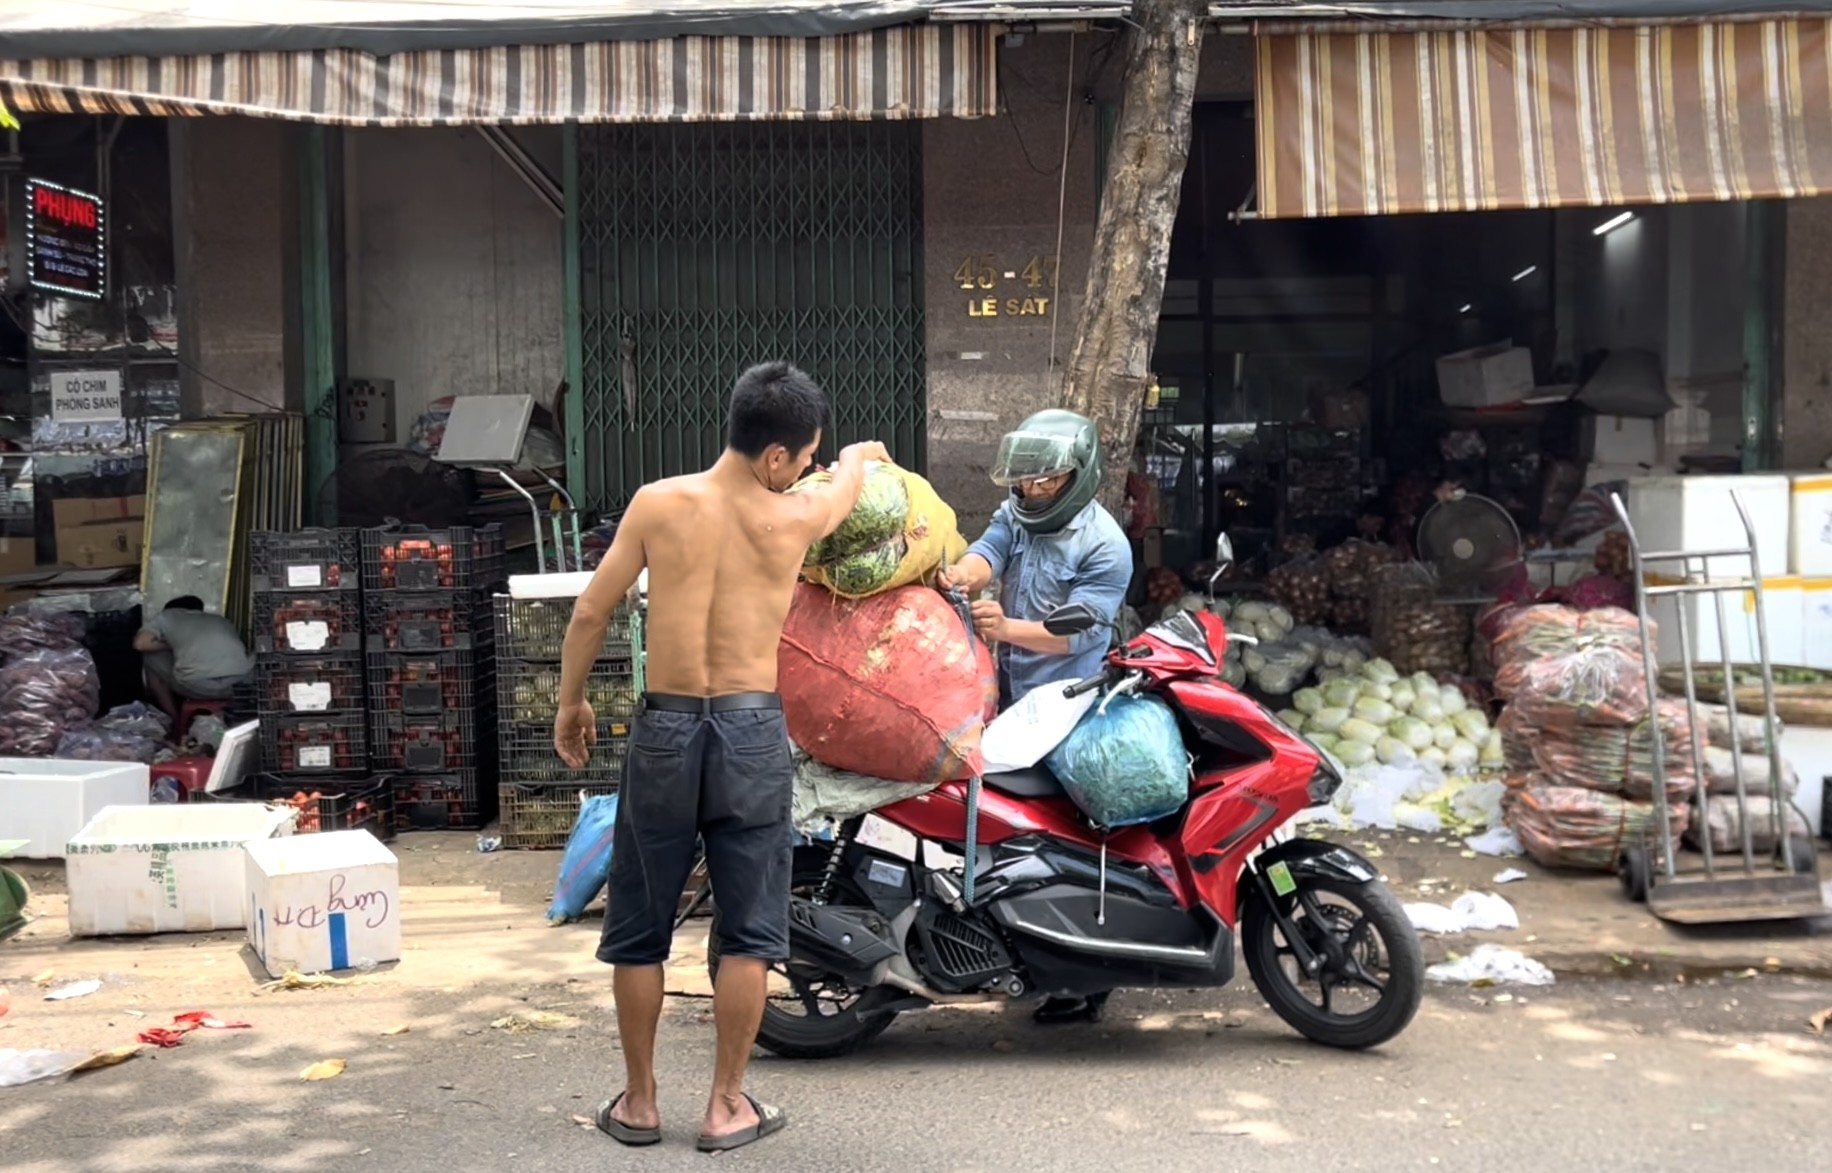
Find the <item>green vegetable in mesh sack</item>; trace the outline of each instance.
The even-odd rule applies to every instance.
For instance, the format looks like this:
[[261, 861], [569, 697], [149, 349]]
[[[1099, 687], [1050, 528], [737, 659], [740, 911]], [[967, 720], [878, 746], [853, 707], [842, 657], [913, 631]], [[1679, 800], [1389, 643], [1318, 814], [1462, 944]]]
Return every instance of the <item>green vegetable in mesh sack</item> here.
[[1285, 709], [1277, 713], [1278, 718], [1295, 732], [1303, 729], [1306, 717], [1304, 713], [1295, 709]]
[[878, 546], [851, 554], [823, 564], [829, 584], [838, 593], [848, 596], [860, 596], [874, 593], [889, 586], [907, 553], [907, 547], [903, 536], [899, 534]]
[[880, 547], [904, 532], [911, 507], [909, 494], [902, 473], [893, 466], [873, 462], [867, 471], [857, 504], [834, 532], [811, 548], [805, 561], [806, 565], [829, 565], [856, 554]]
[[1307, 719], [1306, 730], [1334, 734], [1340, 734], [1340, 727], [1351, 717], [1348, 708], [1331, 706], [1320, 710]]
[[1167, 705], [1152, 697], [1117, 695], [1084, 716], [1072, 732], [1047, 757], [1045, 762], [1083, 813], [1098, 827], [1110, 828], [1150, 822], [1176, 812], [1188, 798], [1189, 762], [1175, 717]]
[[1381, 727], [1369, 721], [1351, 717], [1340, 725], [1338, 733], [1345, 740], [1363, 742], [1372, 745], [1379, 741], [1383, 733]]

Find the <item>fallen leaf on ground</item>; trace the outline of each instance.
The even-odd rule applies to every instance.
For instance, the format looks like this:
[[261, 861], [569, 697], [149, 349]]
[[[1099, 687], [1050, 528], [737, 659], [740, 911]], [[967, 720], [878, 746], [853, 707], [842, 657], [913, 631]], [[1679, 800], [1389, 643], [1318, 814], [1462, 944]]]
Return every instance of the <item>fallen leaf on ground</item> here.
[[515, 1012], [491, 1022], [492, 1028], [517, 1033], [533, 1030], [550, 1030], [567, 1028], [577, 1025], [577, 1020], [570, 1016], [537, 1010]]
[[1812, 1014], [1809, 1020], [1810, 1030], [1815, 1034], [1823, 1034], [1828, 1023], [1832, 1023], [1832, 1006]]
[[88, 996], [101, 989], [103, 983], [95, 978], [68, 984], [50, 992], [44, 998], [49, 1001], [60, 1001]]
[[411, 1028], [405, 1025], [401, 1025], [386, 1029], [381, 1033], [385, 1037], [390, 1037], [408, 1034]]
[[312, 989], [349, 985], [354, 984], [354, 979], [339, 978], [326, 974], [302, 974], [296, 971], [288, 971], [280, 978], [264, 984], [259, 989], [266, 990], [285, 989], [289, 990]]
[[299, 1078], [304, 1081], [320, 1081], [333, 1078], [343, 1073], [346, 1068], [346, 1061], [342, 1059], [328, 1059], [313, 1064], [304, 1069]]
[[98, 1052], [72, 1069], [72, 1073], [81, 1073], [116, 1066], [138, 1055], [142, 1049], [141, 1045], [135, 1044], [115, 1048], [110, 1050]]
[[33, 984], [41, 988], [48, 986], [55, 976], [55, 970], [48, 970], [42, 972], [31, 979]]
[[588, 1117], [580, 1115], [573, 1115], [572, 1122], [580, 1127], [588, 1129], [592, 1129], [596, 1127], [595, 1121]]

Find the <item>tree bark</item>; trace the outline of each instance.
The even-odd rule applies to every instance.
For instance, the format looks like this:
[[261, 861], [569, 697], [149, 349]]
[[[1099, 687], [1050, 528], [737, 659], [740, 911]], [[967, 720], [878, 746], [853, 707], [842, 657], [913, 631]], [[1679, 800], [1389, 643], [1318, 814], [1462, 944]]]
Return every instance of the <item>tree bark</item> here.
[[1094, 420], [1104, 449], [1104, 475], [1099, 500], [1120, 517], [1156, 338], [1171, 242], [1190, 145], [1192, 113], [1207, 0], [1133, 0], [1120, 118], [1113, 140], [1090, 261], [1088, 282], [1062, 390], [1063, 405]]

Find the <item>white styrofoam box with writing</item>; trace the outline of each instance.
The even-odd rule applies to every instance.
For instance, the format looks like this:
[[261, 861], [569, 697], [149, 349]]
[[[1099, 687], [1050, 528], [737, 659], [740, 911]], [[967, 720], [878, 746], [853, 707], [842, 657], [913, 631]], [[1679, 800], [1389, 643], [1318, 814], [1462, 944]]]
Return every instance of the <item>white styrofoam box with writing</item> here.
[[1832, 576], [1832, 474], [1796, 474], [1791, 479], [1790, 573], [1811, 576]]
[[[1757, 555], [1764, 578], [1783, 573], [1788, 565], [1791, 481], [1783, 473], [1721, 476], [1669, 476], [1636, 478], [1627, 485], [1626, 506], [1642, 550], [1647, 553], [1744, 549], [1750, 542], [1735, 505], [1740, 500], [1755, 530]], [[1746, 578], [1751, 574], [1748, 557], [1722, 557], [1706, 560], [1703, 572], [1712, 579]], [[1684, 573], [1677, 562], [1648, 565], [1653, 574], [1677, 576]]]
[[1661, 450], [1658, 421], [1651, 419], [1591, 414], [1582, 418], [1582, 449], [1588, 462], [1613, 465], [1654, 466], [1660, 462]]
[[101, 811], [68, 843], [66, 872], [69, 892], [69, 925], [72, 936], [214, 931], [243, 928], [246, 904], [243, 847], [247, 842], [291, 834], [297, 813], [287, 808], [251, 803], [110, 806]]
[[1535, 391], [1532, 351], [1507, 343], [1500, 343], [1441, 356], [1436, 365], [1441, 401], [1450, 406], [1477, 408], [1516, 403], [1533, 395]]
[[1802, 607], [1803, 653], [1800, 666], [1832, 671], [1832, 577], [1803, 577], [1802, 582]]
[[245, 850], [247, 940], [269, 975], [279, 978], [289, 971], [316, 973], [399, 960], [402, 946], [398, 861], [394, 854], [365, 830], [354, 830], [295, 836], [247, 843]]
[[144, 764], [42, 759], [0, 758], [0, 839], [27, 839], [27, 846], [15, 854], [22, 858], [63, 858], [69, 840], [107, 806], [147, 805], [150, 801], [150, 770]]
[[[1717, 602], [1712, 594], [1699, 593], [1651, 597], [1650, 610], [1657, 627], [1657, 661], [1663, 665], [1680, 664], [1682, 657], [1677, 623], [1679, 607], [1683, 606], [1694, 663], [1709, 666], [1722, 664], [1722, 647], [1727, 643], [1733, 664], [1757, 663], [1759, 648], [1755, 592], [1731, 590], [1722, 594], [1724, 637], [1720, 643]], [[1801, 667], [1806, 656], [1805, 643], [1804, 581], [1798, 577], [1786, 576], [1763, 580], [1763, 610], [1771, 665]], [[1671, 581], [1649, 575], [1652, 582]]]
[[1781, 740], [1782, 756], [1795, 770], [1799, 778], [1799, 789], [1793, 802], [1816, 834], [1823, 834], [1823, 797], [1826, 777], [1832, 776], [1832, 728], [1800, 726], [1784, 722]]

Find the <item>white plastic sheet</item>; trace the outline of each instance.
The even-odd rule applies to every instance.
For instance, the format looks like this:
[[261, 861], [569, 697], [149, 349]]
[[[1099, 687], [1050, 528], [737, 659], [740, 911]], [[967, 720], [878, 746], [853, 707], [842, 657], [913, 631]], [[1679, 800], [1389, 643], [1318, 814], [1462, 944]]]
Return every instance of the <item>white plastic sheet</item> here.
[[1555, 984], [1555, 977], [1547, 967], [1517, 951], [1490, 943], [1485, 943], [1476, 947], [1470, 954], [1429, 967], [1426, 972], [1427, 979], [1435, 982], [1458, 984], [1512, 984], [1532, 986], [1549, 986]]
[[1033, 767], [1061, 743], [1099, 699], [1099, 689], [1073, 698], [1064, 695], [1069, 682], [1055, 682], [1034, 689], [987, 725], [980, 740], [985, 773], [1009, 772]]

